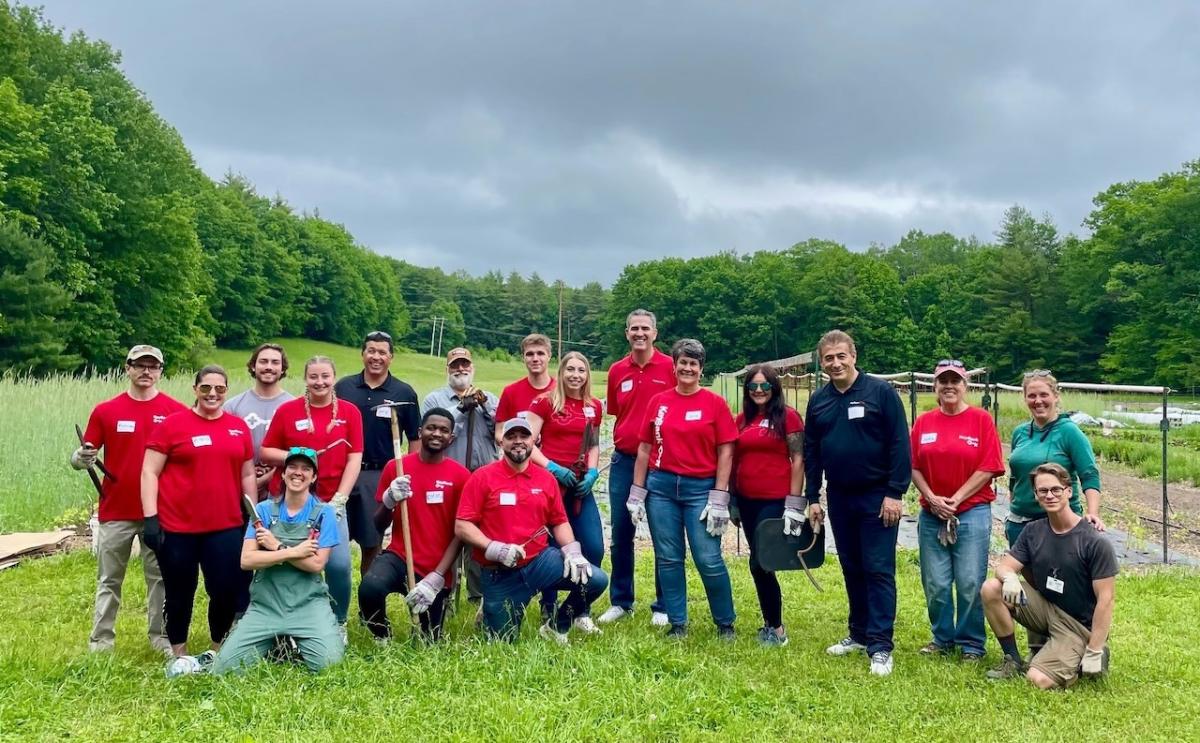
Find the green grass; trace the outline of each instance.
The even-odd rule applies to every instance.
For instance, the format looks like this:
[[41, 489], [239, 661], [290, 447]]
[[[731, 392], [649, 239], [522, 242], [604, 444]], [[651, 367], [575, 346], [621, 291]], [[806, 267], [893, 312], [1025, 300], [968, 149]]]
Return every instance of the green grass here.
[[[85, 427], [93, 405], [128, 388], [123, 373], [84, 378], [63, 376], [34, 380], [0, 376], [0, 410], [5, 411], [6, 423], [0, 430], [0, 520], [0, 533], [47, 529], [57, 524], [80, 524], [87, 521], [96, 496], [85, 474], [71, 470], [66, 460], [77, 444], [73, 424]], [[288, 351], [292, 372], [282, 385], [293, 394], [300, 394], [304, 360], [319, 353], [333, 358], [340, 376], [362, 370], [359, 350], [304, 339], [279, 339]], [[420, 397], [445, 384], [444, 359], [416, 353], [398, 352], [392, 364], [393, 374], [413, 385]], [[518, 361], [494, 361], [483, 358], [476, 360], [476, 384], [499, 395], [503, 386], [525, 375], [524, 365]], [[230, 375], [232, 395], [252, 385], [245, 366], [249, 350], [216, 350], [212, 360], [225, 366]], [[191, 399], [192, 374], [182, 371], [165, 377], [160, 387], [184, 402]], [[593, 373], [593, 393], [604, 395], [605, 372]]]
[[[815, 593], [801, 574], [784, 574], [785, 620], [793, 642], [785, 649], [759, 649], [753, 638], [759, 617], [745, 557], [728, 557], [739, 618], [736, 643], [716, 642], [696, 573], [689, 574], [692, 635], [681, 643], [667, 642], [648, 627], [645, 607], [634, 619], [561, 649], [534, 637], [532, 618], [516, 646], [485, 644], [469, 629], [467, 612], [454, 620], [448, 643], [422, 650], [401, 641], [378, 649], [360, 627], [352, 627], [350, 651], [342, 664], [314, 677], [297, 668], [263, 665], [241, 678], [190, 677], [169, 682], [145, 641], [145, 598], [137, 563], [131, 565], [115, 654], [92, 656], [85, 652], [95, 577], [91, 555], [79, 551], [0, 573], [0, 595], [23, 598], [0, 602], [0, 738], [7, 740], [408, 740], [888, 740], [1194, 740], [1200, 725], [1200, 629], [1193, 614], [1200, 574], [1175, 570], [1120, 577], [1113, 637], [1113, 674], [1101, 682], [1083, 682], [1067, 693], [1038, 692], [1022, 681], [988, 683], [981, 669], [915, 654], [929, 636], [913, 552], [900, 553], [896, 670], [889, 679], [870, 677], [865, 657], [831, 658], [822, 649], [844, 634], [845, 597], [836, 561], [818, 571], [826, 593]], [[203, 607], [198, 604], [192, 650], [203, 647]], [[639, 562], [642, 595], [650, 586], [650, 559], [644, 554]], [[405, 626], [392, 598], [393, 621]]]

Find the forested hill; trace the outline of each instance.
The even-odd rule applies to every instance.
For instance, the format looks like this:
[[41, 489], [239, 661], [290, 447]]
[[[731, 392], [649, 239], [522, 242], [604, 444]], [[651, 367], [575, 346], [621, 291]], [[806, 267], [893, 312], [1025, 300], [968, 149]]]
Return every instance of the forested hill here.
[[[1000, 379], [1015, 379], [1027, 367], [1050, 367], [1066, 378], [1194, 386], [1200, 369], [1200, 161], [1152, 181], [1117, 184], [1096, 196], [1086, 239], [1060, 234], [1051, 221], [1014, 206], [1002, 216], [992, 242], [912, 231], [897, 244], [856, 253], [834, 243], [811, 239], [779, 252], [654, 260], [626, 267], [614, 286], [561, 287], [536, 275], [449, 274], [374, 254], [343, 227], [258, 194], [248, 181], [231, 173], [216, 183], [199, 170], [180, 137], [120, 71], [117, 51], [78, 34], [65, 39], [39, 12], [0, 0], [0, 368], [48, 372], [113, 367], [133, 342], [154, 342], [173, 360], [200, 362], [214, 344], [243, 348], [271, 336], [299, 336], [354, 345], [369, 330], [385, 329], [413, 349], [427, 349], [436, 321], [444, 350], [456, 344], [513, 349], [518, 337], [535, 329], [555, 336], [561, 307], [564, 338], [598, 362], [624, 353], [623, 322], [627, 310], [644, 305], [660, 314], [660, 340], [694, 335], [710, 348], [709, 372], [810, 349], [823, 330], [841, 326], [859, 338], [861, 365], [880, 372], [925, 367], [945, 355], [992, 367]], [[662, 253], [679, 253], [681, 245], [663, 245]]]

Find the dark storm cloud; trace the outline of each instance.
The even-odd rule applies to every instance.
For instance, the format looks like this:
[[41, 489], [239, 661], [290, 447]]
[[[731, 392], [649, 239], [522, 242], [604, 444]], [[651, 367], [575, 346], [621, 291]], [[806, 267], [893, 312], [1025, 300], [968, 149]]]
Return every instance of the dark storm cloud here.
[[445, 269], [538, 271], [546, 279], [612, 281], [624, 263], [651, 257], [781, 248], [812, 236], [833, 239], [857, 248], [894, 241], [910, 228], [989, 237], [1009, 203], [1052, 215], [1064, 230], [1077, 230], [1093, 195], [1115, 181], [1152, 177], [1200, 155], [1200, 70], [1193, 53], [1200, 45], [1200, 11], [1194, 3], [969, 4], [932, 2], [831, 4], [691, 2], [626, 5], [520, 2], [465, 4], [111, 3], [47, 1], [49, 20], [109, 41], [124, 53], [126, 72], [182, 134], [206, 172], [218, 177], [229, 168], [247, 175], [263, 193], [280, 193], [295, 206], [343, 223], [364, 243], [381, 252]]

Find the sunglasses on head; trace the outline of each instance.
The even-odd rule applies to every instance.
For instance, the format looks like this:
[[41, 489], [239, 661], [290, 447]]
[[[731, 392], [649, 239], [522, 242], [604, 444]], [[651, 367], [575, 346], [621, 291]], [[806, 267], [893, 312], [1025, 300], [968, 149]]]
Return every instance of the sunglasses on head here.
[[366, 341], [379, 341], [392, 342], [392, 337], [386, 331], [374, 331], [366, 335]]
[[937, 362], [936, 367], [948, 366], [956, 368], [965, 368], [965, 364], [961, 360], [953, 359], [944, 359]]
[[764, 382], [748, 382], [746, 385], [746, 390], [750, 392], [766, 392], [771, 390], [772, 386], [770, 382]]
[[305, 456], [315, 460], [317, 453], [313, 448], [294, 446], [289, 449], [288, 453], [288, 457], [299, 455]]
[[1035, 369], [1030, 371], [1025, 372], [1023, 376], [1027, 379], [1029, 378], [1046, 377], [1052, 376], [1051, 370], [1047, 369]]
[[199, 384], [196, 389], [202, 394], [208, 394], [214, 391], [218, 394], [225, 394], [228, 389], [226, 385], [215, 385], [205, 383], [207, 384]]

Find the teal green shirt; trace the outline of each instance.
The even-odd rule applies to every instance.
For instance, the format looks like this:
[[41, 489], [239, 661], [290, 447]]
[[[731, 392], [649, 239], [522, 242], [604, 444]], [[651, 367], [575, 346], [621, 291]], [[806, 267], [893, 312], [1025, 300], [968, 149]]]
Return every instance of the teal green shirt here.
[[1090, 443], [1086, 436], [1067, 414], [1063, 413], [1044, 428], [1039, 428], [1031, 421], [1017, 426], [1012, 435], [1009, 465], [1010, 473], [1011, 513], [1027, 518], [1039, 517], [1045, 512], [1037, 502], [1029, 476], [1038, 465], [1051, 462], [1062, 465], [1071, 475], [1073, 482], [1070, 506], [1077, 514], [1084, 515], [1081, 498], [1082, 491], [1091, 488], [1101, 490], [1100, 475]]

